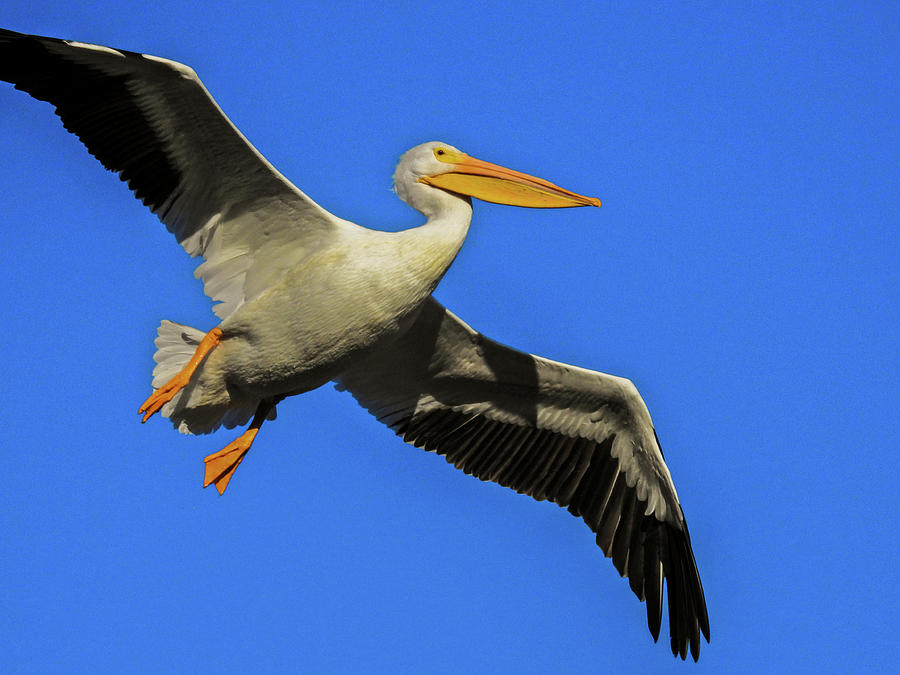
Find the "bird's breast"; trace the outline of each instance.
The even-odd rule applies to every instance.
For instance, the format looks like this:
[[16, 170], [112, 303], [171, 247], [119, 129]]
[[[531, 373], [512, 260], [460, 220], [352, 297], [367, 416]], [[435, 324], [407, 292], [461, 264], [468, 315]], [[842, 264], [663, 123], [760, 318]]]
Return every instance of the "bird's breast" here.
[[230, 384], [255, 395], [269, 395], [307, 391], [337, 377], [345, 368], [395, 339], [409, 327], [436, 283], [429, 273], [390, 252], [371, 248], [367, 250], [329, 249], [309, 257], [287, 273], [280, 282], [254, 300], [244, 304], [221, 325], [226, 336], [226, 376]]

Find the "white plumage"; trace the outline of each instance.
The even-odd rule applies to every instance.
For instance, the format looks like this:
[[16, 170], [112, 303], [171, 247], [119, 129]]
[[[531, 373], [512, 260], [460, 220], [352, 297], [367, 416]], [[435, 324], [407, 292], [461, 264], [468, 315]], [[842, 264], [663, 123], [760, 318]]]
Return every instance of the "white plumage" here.
[[54, 106], [65, 125], [157, 215], [190, 255], [204, 258], [196, 271], [222, 322], [208, 333], [165, 320], [160, 324], [153, 383], [156, 393], [141, 407], [145, 420], [158, 410], [184, 432], [197, 433], [254, 422], [233, 444], [207, 458], [207, 481], [223, 491], [266, 419], [273, 419], [278, 401], [333, 381], [407, 441], [441, 455], [467, 473], [564, 506], [587, 522], [602, 549], [647, 607], [649, 628], [656, 639], [661, 624], [663, 579], [667, 585], [672, 653], [699, 656], [700, 633], [710, 639], [705, 601], [681, 507], [645, 405], [630, 381], [518, 352], [483, 337], [430, 297], [464, 242], [472, 216], [472, 198], [533, 207], [599, 206], [599, 200], [570, 192], [541, 179], [476, 160], [448, 144], [433, 142], [417, 146], [402, 156], [393, 179], [397, 195], [428, 218], [423, 226], [395, 233], [369, 230], [328, 213], [278, 173], [231, 124], [190, 68], [168, 60], [100, 46], [0, 31], [0, 78]]

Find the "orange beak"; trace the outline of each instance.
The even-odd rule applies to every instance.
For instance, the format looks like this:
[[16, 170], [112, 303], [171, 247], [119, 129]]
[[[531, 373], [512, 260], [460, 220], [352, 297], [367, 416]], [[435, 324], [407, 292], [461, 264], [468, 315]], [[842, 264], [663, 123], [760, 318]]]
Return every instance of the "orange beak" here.
[[580, 195], [560, 187], [543, 179], [474, 158], [460, 152], [436, 147], [435, 156], [437, 160], [453, 165], [449, 172], [419, 178], [423, 183], [490, 202], [532, 208], [559, 208], [585, 206], [600, 206], [601, 202], [597, 198]]

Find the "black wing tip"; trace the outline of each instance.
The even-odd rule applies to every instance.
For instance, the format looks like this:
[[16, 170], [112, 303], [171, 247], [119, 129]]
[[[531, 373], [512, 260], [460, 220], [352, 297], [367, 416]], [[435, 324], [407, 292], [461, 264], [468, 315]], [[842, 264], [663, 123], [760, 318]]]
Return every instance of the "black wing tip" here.
[[666, 570], [666, 580], [670, 627], [670, 643], [673, 655], [685, 661], [689, 650], [695, 663], [699, 660], [701, 633], [709, 644], [710, 633], [707, 607], [701, 581], [691, 546], [686, 524], [682, 519], [680, 529], [672, 525], [665, 525], [667, 544], [667, 554], [663, 565]]
[[139, 68], [132, 72], [117, 66], [108, 70], [103, 64], [105, 57], [117, 62], [121, 57], [144, 59], [142, 54], [116, 49], [105, 55], [101, 49], [96, 55], [98, 61], [83, 62], [71, 56], [81, 49], [61, 39], [29, 35], [0, 28], [0, 78], [11, 83], [34, 98], [53, 105], [65, 128], [79, 138], [89, 151], [106, 169], [118, 173], [141, 202], [155, 212], [172, 203], [183, 180], [182, 172], [169, 150], [164, 133], [151, 123], [145, 104], [135, 94], [131, 84], [142, 76]]
[[648, 618], [648, 629], [653, 639], [654, 643], [658, 642], [661, 629], [661, 613], [653, 615], [650, 610], [649, 605], [647, 614]]
[[14, 31], [8, 29], [0, 28], [0, 43], [25, 42], [33, 42], [39, 45], [43, 46], [48, 43], [59, 45], [65, 45], [74, 49], [88, 45], [92, 47], [102, 47], [127, 57], [144, 58], [147, 56], [141, 53], [117, 48], [105, 47], [99, 44], [83, 42], [68, 38], [60, 38], [20, 32]]
[[[23, 33], [18, 32], [3, 28], [0, 28], [0, 41], [6, 42], [28, 38], [29, 39], [40, 39], [40, 36]], [[46, 38], [51, 39], [55, 40], [55, 38]]]
[[627, 485], [615, 459], [609, 456], [611, 438], [601, 443], [582, 443], [583, 439], [570, 438], [546, 454], [542, 478], [524, 470], [534, 448], [551, 442], [542, 432], [534, 434], [530, 443], [523, 443], [517, 458], [502, 451], [510, 432], [501, 433], [496, 427], [504, 426], [484, 417], [447, 409], [416, 416], [407, 406], [376, 411], [376, 417], [410, 444], [442, 455], [459, 469], [483, 480], [490, 480], [537, 498], [547, 498], [583, 518], [597, 536], [597, 542], [606, 557], [610, 557], [619, 575], [626, 576], [637, 598], [647, 603], [647, 625], [654, 642], [658, 642], [661, 630], [664, 591], [668, 600], [671, 648], [674, 655], [686, 660], [688, 652], [696, 662], [699, 658], [701, 633], [709, 643], [709, 627], [705, 600], [683, 515], [677, 522], [664, 522], [644, 513], [644, 505]]

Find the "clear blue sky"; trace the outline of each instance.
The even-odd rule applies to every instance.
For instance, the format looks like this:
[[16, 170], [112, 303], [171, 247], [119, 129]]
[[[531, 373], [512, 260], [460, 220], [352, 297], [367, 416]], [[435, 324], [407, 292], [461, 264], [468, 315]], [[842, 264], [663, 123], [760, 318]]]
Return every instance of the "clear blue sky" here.
[[3, 211], [0, 424], [0, 670], [299, 670], [345, 672], [833, 672], [890, 670], [898, 662], [898, 296], [900, 23], [895, 3], [673, 4], [453, 3], [249, 3], [62, 3], [35, 1], [0, 6], [2, 27], [153, 53], [191, 64], [233, 121], [284, 174], [333, 213], [371, 227], [398, 229], [421, 221], [389, 191], [394, 162], [405, 149], [436, 139], [604, 200], [602, 209], [542, 211], [478, 204], [469, 240], [436, 294], [441, 301], [488, 336], [536, 354], [632, 378], [650, 407], [688, 520], [709, 606], [712, 637], [697, 665], [672, 660], [665, 637], [655, 646], [646, 629], [645, 612], [581, 523], [560, 509], [459, 474], [441, 459], [405, 445], [331, 386], [281, 404], [278, 422], [266, 426], [224, 497], [200, 489], [203, 457], [235, 436], [182, 437], [160, 418], [141, 427], [135, 410], [148, 394], [156, 325], [164, 317], [207, 330], [217, 323], [188, 258], [158, 222], [65, 131], [48, 106], [0, 85], [0, 201]]

